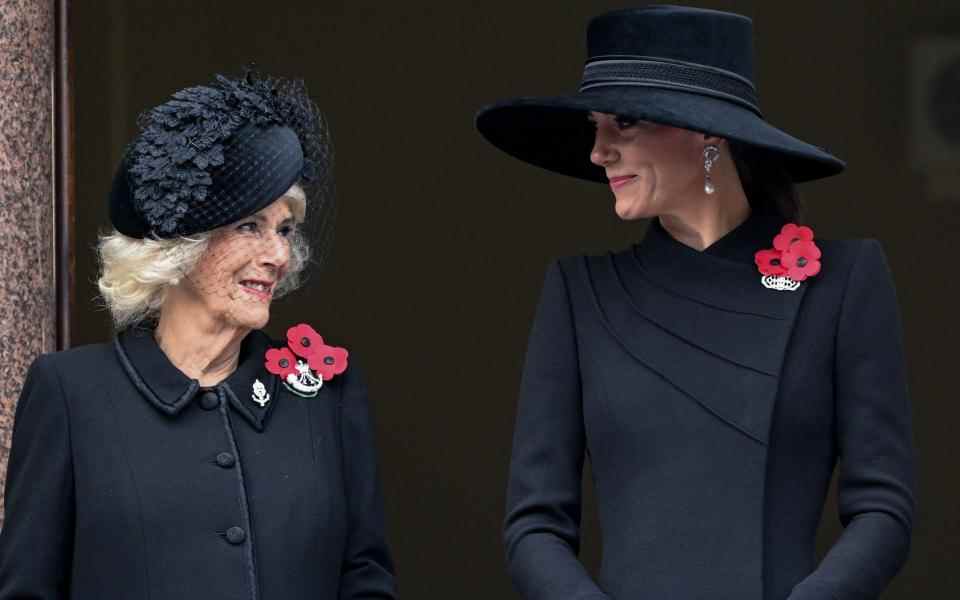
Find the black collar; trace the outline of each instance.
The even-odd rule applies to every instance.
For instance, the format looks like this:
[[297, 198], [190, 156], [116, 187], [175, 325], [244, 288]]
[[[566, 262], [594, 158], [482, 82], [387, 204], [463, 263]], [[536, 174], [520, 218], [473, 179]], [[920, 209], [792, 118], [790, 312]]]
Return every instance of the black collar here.
[[754, 254], [759, 250], [773, 247], [773, 240], [785, 223], [782, 217], [752, 215], [742, 223], [704, 250], [698, 251], [674, 239], [655, 218], [650, 224], [645, 238], [634, 247], [633, 255], [649, 277], [677, 293], [717, 307], [737, 312], [747, 312], [775, 318], [784, 318], [783, 294], [771, 293], [760, 285], [761, 275], [754, 261]]
[[751, 214], [748, 218], [702, 251], [698, 251], [675, 240], [662, 225], [659, 219], [653, 219], [650, 224], [647, 235], [640, 246], [651, 246], [663, 251], [669, 247], [674, 251], [692, 256], [704, 255], [754, 266], [754, 253], [759, 250], [773, 247], [773, 240], [786, 222], [783, 217]]
[[[122, 366], [136, 387], [153, 406], [165, 414], [175, 417], [191, 402], [198, 398], [200, 389], [199, 381], [188, 377], [173, 365], [156, 342], [152, 329], [136, 328], [124, 332], [116, 337], [114, 345]], [[266, 334], [260, 331], [252, 331], [243, 339], [237, 369], [226, 379], [213, 387], [226, 397], [230, 405], [258, 431], [262, 431], [277, 399], [279, 379], [264, 369], [265, 352], [274, 345]], [[257, 378], [265, 385], [271, 399], [263, 409], [252, 401], [252, 386]]]

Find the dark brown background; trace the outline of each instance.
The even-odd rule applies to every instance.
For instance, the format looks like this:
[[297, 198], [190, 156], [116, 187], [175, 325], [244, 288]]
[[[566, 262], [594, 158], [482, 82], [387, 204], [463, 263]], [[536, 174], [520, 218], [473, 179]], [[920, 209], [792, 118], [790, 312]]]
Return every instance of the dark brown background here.
[[[309, 321], [331, 340], [349, 346], [364, 361], [377, 414], [378, 437], [391, 536], [405, 598], [515, 598], [503, 569], [500, 532], [514, 408], [526, 335], [545, 266], [550, 257], [620, 248], [642, 237], [643, 224], [617, 221], [607, 188], [554, 176], [498, 154], [474, 133], [471, 116], [480, 105], [501, 97], [575, 90], [582, 66], [584, 25], [590, 15], [625, 5], [618, 2], [406, 2], [230, 1], [109, 0], [74, 4], [78, 208], [77, 288], [72, 335], [75, 344], [103, 341], [110, 335], [107, 316], [95, 299], [95, 233], [107, 226], [105, 199], [113, 170], [142, 110], [163, 101], [172, 91], [253, 62], [269, 73], [303, 77], [331, 121], [336, 143], [340, 218], [333, 262], [313, 285], [277, 305], [270, 328], [276, 333], [299, 321]], [[822, 237], [876, 237], [883, 241], [896, 277], [904, 320], [920, 465], [920, 505], [911, 560], [884, 598], [952, 597], [956, 588], [960, 515], [955, 460], [958, 411], [954, 374], [958, 328], [953, 308], [960, 287], [952, 274], [959, 223], [956, 192], [936, 199], [929, 189], [937, 180], [909, 166], [908, 52], [915, 40], [936, 31], [960, 37], [960, 3], [884, 1], [761, 2], [744, 0], [693, 3], [747, 14], [755, 18], [758, 84], [767, 118], [850, 161], [846, 175], [803, 186], [808, 220]], [[589, 495], [585, 511], [585, 561], [597, 565], [599, 535]], [[820, 532], [824, 549], [839, 530], [832, 496]]]

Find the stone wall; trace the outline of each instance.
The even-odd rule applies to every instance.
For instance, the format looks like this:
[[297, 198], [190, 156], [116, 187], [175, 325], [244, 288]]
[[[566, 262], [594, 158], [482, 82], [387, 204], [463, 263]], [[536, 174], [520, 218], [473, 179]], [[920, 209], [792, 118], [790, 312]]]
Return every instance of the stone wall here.
[[[55, 311], [53, 132], [53, 107], [55, 22], [54, 3], [50, 0], [4, 0], [0, 5], [0, 481], [5, 481], [6, 467], [16, 403], [28, 366], [38, 354], [54, 350], [56, 342]], [[0, 490], [0, 509], [4, 497]]]

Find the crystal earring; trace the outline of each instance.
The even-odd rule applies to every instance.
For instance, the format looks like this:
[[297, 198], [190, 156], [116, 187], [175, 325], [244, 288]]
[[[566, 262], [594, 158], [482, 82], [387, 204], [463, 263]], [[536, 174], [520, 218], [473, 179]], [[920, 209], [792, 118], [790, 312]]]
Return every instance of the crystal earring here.
[[705, 178], [704, 190], [706, 194], [713, 194], [716, 190], [711, 178], [711, 171], [715, 163], [719, 157], [719, 146], [711, 144], [704, 147], [703, 154]]

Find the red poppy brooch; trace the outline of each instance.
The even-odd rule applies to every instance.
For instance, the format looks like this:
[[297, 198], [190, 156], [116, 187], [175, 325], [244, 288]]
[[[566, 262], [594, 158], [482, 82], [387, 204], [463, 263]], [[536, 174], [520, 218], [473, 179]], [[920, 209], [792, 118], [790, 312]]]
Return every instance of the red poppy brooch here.
[[794, 291], [799, 288], [801, 282], [818, 274], [821, 268], [821, 251], [814, 242], [814, 232], [810, 227], [787, 223], [773, 241], [773, 248], [758, 251], [755, 255], [755, 262], [762, 275], [761, 282], [767, 289]]
[[323, 339], [309, 324], [299, 324], [287, 330], [287, 347], [267, 349], [265, 365], [266, 370], [280, 377], [284, 385], [289, 391], [302, 397], [315, 397], [323, 383], [344, 372], [348, 364], [348, 351], [343, 348], [326, 345]]

